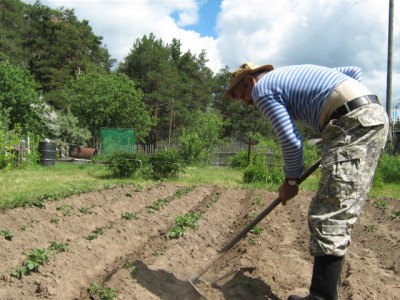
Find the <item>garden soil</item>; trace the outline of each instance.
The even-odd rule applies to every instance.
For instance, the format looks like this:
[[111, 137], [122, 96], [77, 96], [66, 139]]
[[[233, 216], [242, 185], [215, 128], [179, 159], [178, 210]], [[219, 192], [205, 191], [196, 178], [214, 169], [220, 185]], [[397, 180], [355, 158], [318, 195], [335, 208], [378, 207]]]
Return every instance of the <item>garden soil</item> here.
[[[101, 291], [114, 291], [117, 299], [200, 299], [187, 280], [217, 255], [218, 251], [261, 211], [277, 197], [276, 193], [257, 190], [247, 190], [207, 186], [195, 186], [184, 195], [184, 187], [177, 184], [164, 183], [151, 187], [125, 186], [87, 193], [56, 201], [45, 202], [43, 207], [18, 208], [0, 211], [0, 230], [10, 230], [14, 236], [10, 241], [0, 235], [0, 299], [102, 299]], [[201, 277], [196, 286], [206, 299], [286, 299], [292, 292], [306, 296], [311, 276], [312, 258], [308, 253], [307, 207], [314, 192], [301, 191], [299, 195], [286, 206], [279, 205], [260, 224], [257, 233], [250, 233], [241, 240]], [[400, 299], [400, 218], [393, 217], [393, 211], [400, 211], [400, 201], [395, 199], [369, 199], [359, 220], [353, 229], [353, 240], [345, 261], [339, 299]], [[37, 271], [23, 276], [19, 279], [10, 275], [13, 269], [18, 269], [26, 262], [28, 253], [35, 249], [49, 249], [52, 242], [69, 246], [64, 252], [51, 251], [51, 257]], [[177, 239], [166, 238], [176, 217], [185, 215], [192, 211], [203, 213], [196, 229], [187, 228], [184, 236]], [[163, 203], [158, 210], [150, 209], [156, 203]], [[100, 291], [93, 292], [96, 284]]]

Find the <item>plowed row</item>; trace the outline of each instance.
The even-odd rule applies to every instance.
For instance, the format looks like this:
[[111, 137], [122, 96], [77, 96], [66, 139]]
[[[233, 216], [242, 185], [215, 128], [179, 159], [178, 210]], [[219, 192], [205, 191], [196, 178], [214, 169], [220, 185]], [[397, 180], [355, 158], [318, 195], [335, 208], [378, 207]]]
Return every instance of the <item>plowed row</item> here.
[[[10, 241], [0, 237], [0, 299], [96, 299], [87, 292], [94, 283], [114, 289], [118, 299], [199, 299], [198, 294], [187, 281], [205, 264], [258, 213], [278, 195], [258, 190], [244, 190], [207, 186], [194, 187], [186, 194], [180, 195], [181, 186], [166, 183], [145, 189], [133, 186], [118, 187], [98, 192], [92, 192], [53, 202], [47, 202], [43, 208], [19, 208], [0, 212], [0, 229], [7, 229], [13, 232], [14, 238]], [[260, 234], [250, 233], [235, 246], [204, 275], [196, 286], [207, 299], [284, 299], [293, 292], [305, 294], [311, 277], [312, 259], [308, 254], [307, 207], [313, 192], [302, 192], [285, 207], [279, 206], [259, 224], [263, 230]], [[391, 212], [400, 209], [399, 199], [384, 199], [388, 205], [386, 209], [378, 208], [371, 199], [354, 230], [353, 242], [346, 260], [340, 299], [399, 299], [400, 291], [400, 219], [393, 217]], [[19, 279], [11, 276], [11, 271], [23, 263], [29, 250], [49, 247], [51, 241], [68, 244], [68, 252], [53, 253], [49, 261], [34, 272]], [[204, 212], [197, 229], [187, 229], [185, 236], [178, 239], [169, 239], [165, 236], [176, 218], [191, 211]], [[168, 203], [159, 210], [149, 210], [148, 206], [160, 199], [168, 199]], [[97, 229], [102, 228], [104, 232], [90, 241], [86, 238]], [[129, 220], [121, 216], [128, 212], [137, 217]], [[70, 207], [68, 215], [62, 208]]]

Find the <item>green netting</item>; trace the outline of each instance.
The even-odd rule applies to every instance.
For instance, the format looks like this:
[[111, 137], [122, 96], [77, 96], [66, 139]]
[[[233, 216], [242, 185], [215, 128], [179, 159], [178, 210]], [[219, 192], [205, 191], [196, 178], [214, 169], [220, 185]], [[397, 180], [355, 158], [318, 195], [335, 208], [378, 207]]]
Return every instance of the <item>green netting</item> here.
[[100, 128], [101, 144], [102, 142], [101, 150], [102, 154], [109, 154], [115, 152], [135, 152], [135, 131], [131, 128]]

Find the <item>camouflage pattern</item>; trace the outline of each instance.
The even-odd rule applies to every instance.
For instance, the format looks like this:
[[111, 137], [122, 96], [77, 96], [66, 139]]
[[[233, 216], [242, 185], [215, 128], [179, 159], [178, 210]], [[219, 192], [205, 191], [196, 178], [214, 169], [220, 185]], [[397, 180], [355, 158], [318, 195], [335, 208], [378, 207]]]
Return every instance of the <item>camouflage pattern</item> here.
[[388, 134], [388, 121], [387, 114], [379, 104], [371, 104], [357, 109], [337, 120], [331, 120], [322, 133], [322, 144], [323, 142], [321, 169], [321, 177], [318, 190], [309, 207], [308, 220], [310, 231], [310, 253], [314, 256], [327, 255], [344, 256], [351, 241], [351, 230], [362, 210], [372, 183], [374, 174], [381, 152], [385, 145]]

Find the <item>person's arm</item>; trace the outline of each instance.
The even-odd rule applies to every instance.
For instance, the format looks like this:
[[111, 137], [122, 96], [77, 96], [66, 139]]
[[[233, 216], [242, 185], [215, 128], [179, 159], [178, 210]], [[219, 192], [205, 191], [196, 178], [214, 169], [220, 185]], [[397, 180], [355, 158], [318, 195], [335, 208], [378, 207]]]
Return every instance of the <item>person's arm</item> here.
[[271, 124], [279, 141], [282, 152], [285, 176], [289, 178], [297, 178], [303, 173], [303, 150], [302, 139], [285, 106], [280, 94], [273, 95], [268, 95], [256, 101], [256, 104], [261, 111]]
[[333, 68], [336, 70], [356, 80], [360, 82], [362, 81], [362, 69], [358, 67], [353, 66], [350, 66], [346, 67], [339, 67]]

